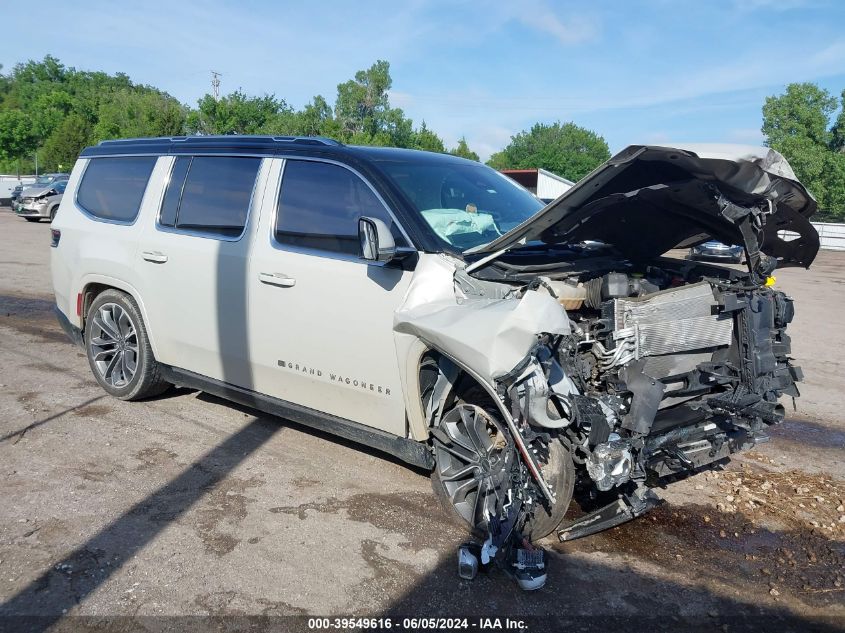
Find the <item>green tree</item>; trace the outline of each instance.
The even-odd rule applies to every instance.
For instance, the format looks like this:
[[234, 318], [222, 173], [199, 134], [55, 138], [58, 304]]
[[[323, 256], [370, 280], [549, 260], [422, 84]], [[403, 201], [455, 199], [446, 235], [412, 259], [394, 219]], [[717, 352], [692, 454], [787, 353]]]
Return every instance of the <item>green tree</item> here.
[[178, 135], [183, 134], [186, 120], [185, 108], [175, 99], [157, 91], [140, 91], [128, 89], [121, 89], [112, 93], [100, 106], [98, 113], [98, 119], [93, 131], [94, 136], [97, 141], [105, 139]]
[[412, 148], [426, 151], [442, 153], [446, 151], [443, 141], [439, 136], [428, 128], [424, 120], [423, 120], [419, 128], [414, 133]]
[[[415, 147], [420, 140], [419, 131], [414, 130], [412, 120], [406, 117], [402, 109], [390, 107], [388, 92], [392, 85], [388, 61], [379, 60], [366, 70], [358, 71], [353, 79], [338, 85], [334, 111], [334, 120], [339, 131], [338, 139], [349, 144], [406, 147]], [[424, 136], [422, 141], [426, 143], [434, 142], [430, 136]]]
[[831, 117], [837, 106], [836, 99], [827, 91], [811, 83], [796, 83], [788, 85], [784, 95], [767, 97], [763, 109], [763, 120], [762, 131], [772, 148], [790, 139], [805, 139], [816, 145], [828, 147], [832, 140], [832, 134], [830, 130]]
[[272, 95], [265, 95], [261, 97], [250, 97], [239, 90], [217, 100], [211, 95], [206, 95], [198, 101], [198, 109], [190, 112], [187, 118], [187, 128], [190, 133], [209, 134], [237, 134], [282, 133], [282, 131], [271, 132], [268, 128], [279, 124], [279, 116], [292, 111], [285, 102]]
[[826, 193], [829, 206], [829, 214], [834, 221], [841, 221], [845, 220], [845, 151], [840, 150], [831, 154], [828, 159], [828, 175], [826, 183]]
[[833, 144], [833, 148], [841, 152], [845, 152], [845, 90], [843, 90], [840, 96], [840, 108], [838, 116], [832, 130], [833, 136], [832, 142]]
[[511, 138], [510, 144], [501, 151], [492, 155], [487, 164], [497, 169], [513, 168], [518, 169], [543, 168], [573, 181], [577, 181], [610, 157], [609, 148], [604, 138], [592, 131], [581, 127], [571, 122], [563, 123], [557, 122], [552, 125], [537, 123], [530, 130], [521, 132]]
[[291, 118], [292, 128], [289, 133], [294, 135], [311, 136], [332, 136], [338, 133], [340, 127], [334, 120], [332, 108], [322, 95], [317, 95], [300, 111]]
[[465, 137], [462, 136], [458, 143], [457, 147], [449, 151], [449, 154], [476, 161], [480, 160], [478, 154], [470, 149], [466, 141]]
[[335, 117], [339, 122], [344, 132], [350, 136], [357, 134], [375, 136], [381, 129], [387, 112], [390, 108], [387, 91], [392, 87], [388, 61], [379, 60], [368, 69], [356, 72], [355, 78], [338, 85], [335, 106]]
[[126, 74], [82, 71], [66, 67], [50, 55], [39, 61], [33, 60], [15, 65], [9, 74], [0, 75], [0, 168], [30, 170], [34, 168], [33, 156], [37, 149], [40, 164], [48, 168], [60, 164], [69, 166], [74, 152], [89, 142], [105, 138], [183, 133], [186, 108], [169, 95], [148, 86], [134, 84]]
[[[845, 156], [842, 152], [845, 129], [845, 116], [841, 111], [835, 121], [833, 117], [838, 105], [836, 98], [827, 91], [811, 83], [796, 83], [788, 85], [784, 94], [767, 97], [762, 109], [763, 117], [762, 131], [766, 138], [766, 143], [786, 157], [798, 178], [816, 198], [820, 208], [826, 216], [836, 220], [845, 219]], [[840, 98], [845, 106], [845, 90]]]
[[74, 113], [65, 118], [47, 140], [43, 146], [41, 159], [44, 170], [50, 171], [55, 170], [69, 170], [83, 148], [90, 144], [92, 132], [89, 122], [81, 115]]
[[[216, 100], [210, 94], [202, 97], [195, 108], [184, 106], [171, 96], [151, 86], [134, 84], [124, 73], [109, 74], [66, 67], [55, 57], [47, 56], [40, 61], [32, 60], [17, 64], [6, 74], [0, 65], [0, 170], [32, 170], [36, 150], [42, 165], [68, 165], [81, 148], [90, 143], [112, 138], [179, 135], [184, 134], [255, 134], [328, 136], [350, 144], [379, 145], [415, 148], [438, 152], [446, 152], [442, 139], [423, 122], [418, 129], [402, 109], [391, 107], [388, 94], [392, 84], [389, 63], [381, 60], [338, 86], [334, 104], [318, 94], [298, 111], [274, 95], [250, 96], [239, 90]], [[463, 142], [452, 152], [474, 158], [478, 158]]]
[[34, 151], [37, 146], [37, 138], [32, 127], [31, 119], [19, 110], [0, 111], [0, 156], [7, 160], [13, 160], [21, 158]]

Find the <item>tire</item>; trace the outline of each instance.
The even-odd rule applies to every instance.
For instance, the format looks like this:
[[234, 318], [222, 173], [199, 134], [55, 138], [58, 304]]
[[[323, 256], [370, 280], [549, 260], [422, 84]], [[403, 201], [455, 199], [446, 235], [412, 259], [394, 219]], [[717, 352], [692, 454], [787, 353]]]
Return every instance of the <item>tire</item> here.
[[131, 296], [113, 289], [107, 289], [97, 296], [88, 311], [84, 336], [86, 355], [95, 378], [102, 388], [111, 395], [122, 400], [139, 400], [157, 395], [165, 391], [170, 385], [161, 377], [161, 367], [154, 357], [144, 323], [136, 303]]
[[532, 542], [549, 535], [561, 524], [573, 498], [576, 475], [573, 461], [569, 451], [559, 440], [553, 439], [550, 445], [548, 458], [541, 464], [541, 471], [550, 489], [554, 494], [557, 502], [548, 513], [546, 506], [536, 506], [524, 530], [525, 534]]
[[49, 214], [49, 219], [51, 223], [55, 218], [58, 209], [58, 205], [57, 205], [53, 207], [52, 207]]
[[[480, 519], [478, 502], [474, 500], [467, 501], [456, 497], [456, 491], [461, 488], [451, 478], [454, 473], [460, 471], [460, 460], [455, 459], [453, 464], [451, 454], [447, 454], [444, 444], [437, 438], [445, 433], [451, 440], [457, 433], [454, 426], [466, 423], [454, 411], [463, 408], [463, 417], [484, 415], [500, 431], [506, 427], [498, 418], [498, 412], [488, 399], [487, 406], [471, 405], [464, 401], [456, 403], [454, 407], [445, 413], [441, 421], [440, 433], [435, 433], [435, 454], [438, 462], [432, 473], [432, 487], [443, 509], [479, 537], [485, 537], [487, 532], [486, 522]], [[552, 439], [547, 456], [541, 460], [541, 470], [557, 501], [550, 512], [542, 505], [535, 505], [522, 530], [523, 534], [534, 542], [552, 533], [562, 521], [571, 502], [574, 490], [575, 476], [574, 464], [567, 449], [560, 441]], [[482, 489], [481, 481], [487, 481], [486, 476], [479, 479], [478, 492]], [[494, 495], [487, 493], [481, 499], [492, 499]], [[513, 459], [521, 459], [512, 447]], [[447, 431], [444, 422], [453, 428]], [[484, 464], [492, 463], [492, 457]]]
[[42, 219], [39, 217], [24, 217], [25, 220], [29, 222], [38, 222]]

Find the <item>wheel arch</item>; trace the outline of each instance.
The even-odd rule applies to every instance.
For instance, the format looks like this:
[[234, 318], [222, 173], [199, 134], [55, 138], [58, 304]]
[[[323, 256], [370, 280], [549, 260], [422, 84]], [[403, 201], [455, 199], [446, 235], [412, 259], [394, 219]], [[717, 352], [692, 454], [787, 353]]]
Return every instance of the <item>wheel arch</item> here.
[[122, 280], [101, 275], [88, 275], [82, 279], [79, 292], [82, 298], [81, 313], [78, 317], [80, 329], [84, 332], [87, 313], [96, 298], [103, 292], [110, 289], [121, 291], [130, 296], [135, 302], [140, 310], [149, 342], [155, 356], [158, 357], [155, 334], [150, 323], [144, 303], [137, 290], [130, 284]]
[[417, 377], [419, 406], [423, 413], [427, 436], [431, 427], [436, 425], [442, 416], [456, 400], [460, 394], [476, 388], [484, 392], [507, 417], [508, 413], [505, 406], [497, 395], [494, 387], [450, 356], [434, 348], [427, 348], [419, 359]]

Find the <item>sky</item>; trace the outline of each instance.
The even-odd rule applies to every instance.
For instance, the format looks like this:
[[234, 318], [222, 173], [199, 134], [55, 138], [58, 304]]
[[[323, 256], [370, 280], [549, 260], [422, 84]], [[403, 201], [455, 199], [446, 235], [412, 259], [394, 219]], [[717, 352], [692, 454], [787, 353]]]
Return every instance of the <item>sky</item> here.
[[393, 83], [389, 98], [418, 124], [423, 120], [451, 146], [463, 135], [483, 160], [504, 147], [515, 134], [538, 122], [572, 121], [604, 136], [613, 153], [630, 144], [701, 142], [762, 143], [761, 108], [767, 96], [781, 93], [789, 82], [811, 81], [839, 95], [845, 87], [845, 2], [838, 0], [648, 0], [573, 2], [534, 0], [487, 2], [423, 0], [289, 1], [146, 0], [142, 3], [88, 2], [40, 2], [0, 4], [4, 34], [0, 41], [0, 60], [6, 73], [17, 63], [51, 54], [76, 69], [126, 72], [135, 82], [153, 85], [192, 105], [211, 88], [211, 69], [221, 73], [221, 93], [240, 89], [251, 95], [274, 94], [298, 109], [319, 93], [333, 103], [337, 85], [381, 58], [390, 62]]

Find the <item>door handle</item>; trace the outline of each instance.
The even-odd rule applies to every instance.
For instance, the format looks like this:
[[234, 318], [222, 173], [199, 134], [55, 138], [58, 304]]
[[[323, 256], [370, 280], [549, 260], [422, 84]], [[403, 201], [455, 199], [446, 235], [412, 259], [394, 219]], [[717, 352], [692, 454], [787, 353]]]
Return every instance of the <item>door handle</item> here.
[[292, 287], [296, 284], [296, 279], [280, 273], [271, 273], [261, 272], [259, 275], [259, 280], [263, 283], [283, 287]]
[[142, 256], [144, 260], [155, 263], [164, 263], [168, 261], [168, 256], [158, 251], [143, 251]]

